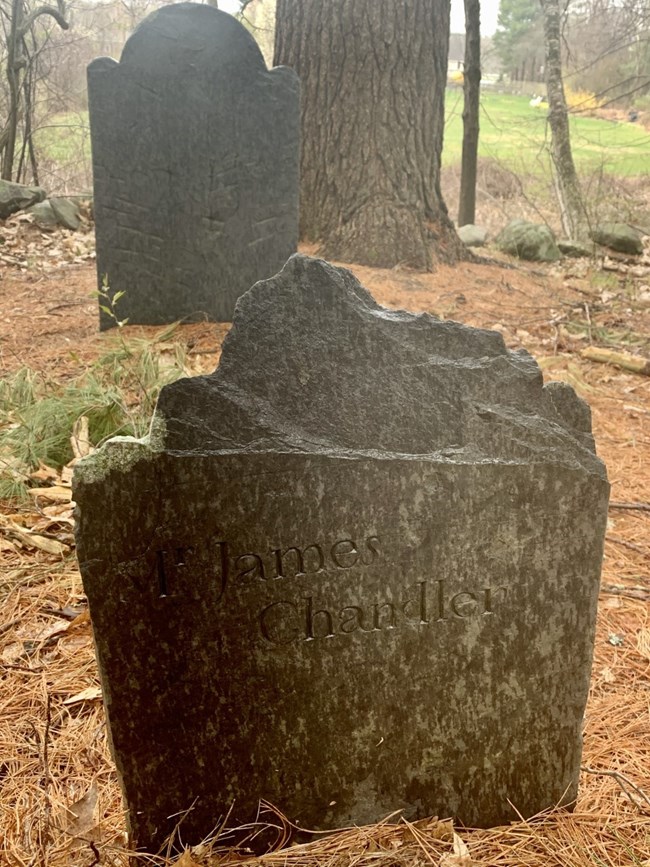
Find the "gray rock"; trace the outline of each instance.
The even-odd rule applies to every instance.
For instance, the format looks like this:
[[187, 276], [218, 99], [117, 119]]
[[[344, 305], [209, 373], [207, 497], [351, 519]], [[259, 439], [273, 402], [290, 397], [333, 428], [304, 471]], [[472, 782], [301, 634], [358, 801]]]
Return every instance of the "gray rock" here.
[[495, 240], [497, 247], [504, 252], [522, 259], [533, 261], [556, 261], [560, 259], [561, 255], [552, 232], [546, 225], [535, 224], [515, 218], [499, 234]]
[[[132, 323], [164, 324], [177, 320], [231, 320], [237, 297], [259, 279], [270, 277], [297, 247], [298, 229], [299, 99], [298, 76], [286, 67], [268, 70], [253, 36], [233, 17], [208, 5], [182, 3], [161, 8], [148, 16], [127, 41], [119, 63], [106, 57], [95, 60], [88, 68], [89, 108], [93, 157], [98, 280], [101, 287], [107, 277], [111, 295], [123, 290], [117, 313]], [[113, 327], [115, 320], [100, 311], [100, 328]]]
[[450, 815], [472, 827], [500, 824], [576, 798], [608, 496], [605, 469], [595, 454], [588, 408], [565, 383], [544, 386], [540, 369], [526, 351], [507, 351], [500, 334], [378, 306], [348, 271], [298, 255], [274, 278], [257, 284], [240, 298], [218, 369], [213, 375], [179, 381], [162, 389], [149, 440], [116, 439], [77, 465], [74, 482], [79, 560], [90, 608], [114, 754], [126, 799], [133, 842], [155, 852], [184, 809], [183, 842], [197, 842], [228, 814], [231, 826], [255, 819], [260, 798], [270, 801], [301, 827], [327, 828], [378, 820], [398, 808], [409, 818]]
[[484, 246], [486, 242], [488, 233], [486, 228], [472, 224], [467, 224], [458, 228], [457, 232], [463, 243], [470, 247], [477, 247]]
[[562, 239], [557, 241], [557, 245], [562, 255], [573, 258], [588, 257], [592, 256], [594, 253], [594, 249], [593, 245], [589, 245], [569, 239]]
[[642, 237], [640, 232], [624, 223], [609, 222], [605, 222], [593, 228], [589, 236], [598, 244], [619, 252], [635, 255], [641, 254], [643, 250]]
[[49, 200], [45, 199], [44, 201], [35, 204], [26, 209], [27, 213], [32, 214], [37, 225], [41, 228], [47, 230], [53, 230], [58, 224], [58, 220], [56, 215]]
[[26, 210], [34, 216], [36, 224], [47, 230], [60, 226], [73, 230], [79, 229], [81, 221], [79, 207], [69, 199], [60, 197], [52, 197], [34, 205]]
[[44, 200], [46, 195], [45, 190], [39, 187], [33, 187], [2, 180], [0, 180], [0, 219], [5, 219], [14, 213], [27, 208], [36, 203]]
[[78, 229], [81, 223], [80, 211], [76, 203], [67, 198], [59, 197], [51, 197], [49, 200], [53, 211], [59, 224], [66, 228], [74, 231]]

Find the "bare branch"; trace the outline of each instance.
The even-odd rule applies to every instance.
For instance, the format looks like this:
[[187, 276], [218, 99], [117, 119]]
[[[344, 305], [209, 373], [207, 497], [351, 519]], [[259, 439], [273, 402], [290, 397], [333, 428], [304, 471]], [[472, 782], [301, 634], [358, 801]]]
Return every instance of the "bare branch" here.
[[641, 812], [650, 816], [650, 799], [644, 791], [627, 777], [617, 771], [596, 769], [586, 766], [582, 766], [580, 771], [589, 774], [612, 777], [619, 785], [627, 797], [637, 808]]
[[36, 8], [32, 13], [30, 13], [24, 21], [17, 35], [19, 39], [24, 38], [38, 18], [42, 16], [49, 16], [53, 18], [63, 30], [69, 29], [69, 23], [65, 18], [62, 9], [47, 5]]

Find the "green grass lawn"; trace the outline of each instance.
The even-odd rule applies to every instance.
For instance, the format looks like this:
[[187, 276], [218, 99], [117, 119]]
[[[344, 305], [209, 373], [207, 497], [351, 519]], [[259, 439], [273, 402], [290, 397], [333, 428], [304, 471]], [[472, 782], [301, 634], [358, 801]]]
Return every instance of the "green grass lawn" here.
[[[548, 174], [550, 133], [547, 126], [546, 109], [530, 107], [528, 97], [495, 93], [487, 90], [482, 92], [481, 99], [479, 156], [496, 159], [517, 174]], [[577, 116], [571, 116], [572, 147], [578, 171], [586, 174], [602, 168], [609, 173], [621, 176], [638, 176], [650, 172], [650, 132], [637, 124]], [[50, 159], [63, 164], [90, 159], [90, 143], [87, 111], [55, 115], [39, 132], [36, 139], [40, 152]], [[461, 156], [463, 95], [461, 87], [447, 90], [445, 141], [443, 156], [443, 165], [459, 165]]]
[[[529, 97], [483, 91], [481, 98], [479, 156], [495, 158], [517, 173], [547, 173], [549, 165], [548, 147], [550, 143], [550, 131], [547, 126], [547, 109], [530, 107]], [[588, 173], [601, 168], [610, 173], [621, 176], [636, 176], [650, 172], [650, 132], [638, 124], [611, 121], [573, 115], [570, 119], [572, 148], [578, 172]], [[463, 97], [461, 88], [447, 90], [445, 141], [443, 153], [443, 165], [459, 164], [461, 158]]]

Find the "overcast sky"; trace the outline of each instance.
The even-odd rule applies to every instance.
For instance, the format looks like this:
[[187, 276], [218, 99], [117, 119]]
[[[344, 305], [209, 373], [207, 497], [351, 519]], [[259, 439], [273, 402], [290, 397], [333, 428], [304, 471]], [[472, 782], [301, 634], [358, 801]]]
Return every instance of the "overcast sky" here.
[[[490, 35], [494, 33], [496, 28], [499, 5], [500, 0], [482, 0], [481, 5], [481, 30], [483, 35]], [[451, 0], [451, 28], [452, 32], [464, 32], [464, 11], [463, 0]], [[238, 0], [219, 0], [219, 8], [230, 13], [238, 11], [240, 7]]]

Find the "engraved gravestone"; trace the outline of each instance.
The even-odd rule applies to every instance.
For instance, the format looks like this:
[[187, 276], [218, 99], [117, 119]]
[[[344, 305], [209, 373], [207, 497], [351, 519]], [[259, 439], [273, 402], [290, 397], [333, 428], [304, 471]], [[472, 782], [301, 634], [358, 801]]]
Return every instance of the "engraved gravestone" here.
[[608, 496], [605, 468], [594, 452], [589, 409], [565, 383], [543, 384], [540, 369], [525, 351], [507, 351], [500, 334], [378, 306], [349, 272], [303, 256], [293, 256], [278, 276], [257, 284], [241, 298], [215, 374], [179, 381], [162, 389], [148, 440], [115, 439], [79, 464], [75, 473], [78, 552], [92, 618], [114, 754], [122, 782], [134, 843], [149, 849], [159, 846], [184, 810], [183, 841], [197, 841], [229, 813], [230, 825], [254, 819], [260, 799], [273, 803], [300, 827], [325, 829], [377, 820], [398, 809], [409, 818], [452, 815], [469, 826], [489, 826], [571, 801], [576, 797]]
[[296, 249], [298, 229], [299, 92], [297, 75], [286, 67], [268, 70], [254, 39], [237, 20], [211, 6], [183, 3], [162, 8], [149, 15], [125, 43], [120, 62], [105, 57], [94, 60], [88, 68], [89, 110], [92, 143], [98, 279], [101, 290], [112, 296], [123, 291], [112, 315], [106, 299], [101, 299], [100, 328], [110, 328], [118, 317], [134, 323], [155, 324], [202, 319], [231, 321], [236, 298], [258, 280], [273, 275]]

